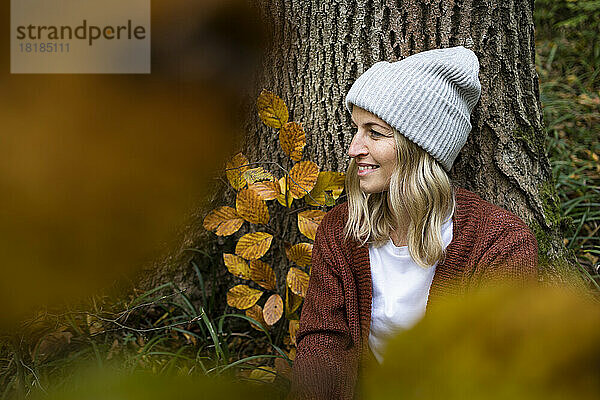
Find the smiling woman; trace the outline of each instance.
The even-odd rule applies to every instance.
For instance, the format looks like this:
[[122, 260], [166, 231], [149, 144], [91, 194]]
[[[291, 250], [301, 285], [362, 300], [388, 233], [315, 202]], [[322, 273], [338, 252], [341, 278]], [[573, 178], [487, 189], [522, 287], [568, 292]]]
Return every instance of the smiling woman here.
[[351, 160], [346, 176], [347, 202], [334, 207], [324, 218], [318, 229], [314, 245], [310, 281], [296, 338], [297, 348], [291, 398], [304, 399], [353, 399], [362, 363], [374, 358], [380, 363], [384, 363], [387, 343], [394, 335], [410, 328], [423, 317], [430, 304], [445, 296], [463, 294], [486, 283], [506, 280], [520, 283], [534, 281], [537, 274], [537, 242], [528, 227], [515, 215], [483, 200], [475, 194], [452, 185], [448, 174], [471, 129], [470, 116], [480, 96], [479, 63], [475, 53], [463, 47], [425, 51], [393, 63], [377, 62], [357, 79], [346, 96], [346, 105], [356, 130], [348, 151]]
[[387, 123], [371, 113], [359, 107], [354, 106], [352, 113], [352, 119], [357, 131], [352, 140], [348, 153], [353, 158], [358, 170], [356, 174], [359, 178], [361, 190], [366, 193], [382, 192], [389, 187], [390, 178], [397, 164], [396, 147], [393, 130]]

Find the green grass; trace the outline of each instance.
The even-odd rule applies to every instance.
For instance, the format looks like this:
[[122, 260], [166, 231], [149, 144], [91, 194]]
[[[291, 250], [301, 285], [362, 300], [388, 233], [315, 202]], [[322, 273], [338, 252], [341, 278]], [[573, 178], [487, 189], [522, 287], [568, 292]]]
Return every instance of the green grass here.
[[565, 245], [574, 252], [583, 274], [595, 288], [599, 288], [598, 262], [600, 258], [600, 51], [600, 39], [597, 34], [600, 29], [600, 2], [587, 0], [581, 1], [538, 1], [535, 14], [536, 30], [537, 69], [540, 79], [540, 94], [547, 131], [547, 147], [563, 215], [570, 223], [571, 229], [565, 233]]

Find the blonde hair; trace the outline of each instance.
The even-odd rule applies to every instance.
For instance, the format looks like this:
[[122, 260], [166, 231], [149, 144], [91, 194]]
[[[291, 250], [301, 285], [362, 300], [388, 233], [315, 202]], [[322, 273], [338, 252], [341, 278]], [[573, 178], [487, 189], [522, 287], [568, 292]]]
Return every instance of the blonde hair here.
[[455, 205], [454, 194], [449, 177], [440, 164], [428, 153], [393, 129], [397, 152], [397, 165], [391, 176], [388, 190], [380, 193], [365, 193], [360, 190], [356, 162], [352, 158], [346, 174], [346, 183], [349, 217], [344, 230], [346, 239], [352, 238], [362, 245], [368, 243], [380, 247], [390, 239], [390, 234], [408, 217], [407, 243], [410, 255], [417, 264], [423, 267], [431, 267], [445, 256], [441, 234], [442, 224], [452, 215]]

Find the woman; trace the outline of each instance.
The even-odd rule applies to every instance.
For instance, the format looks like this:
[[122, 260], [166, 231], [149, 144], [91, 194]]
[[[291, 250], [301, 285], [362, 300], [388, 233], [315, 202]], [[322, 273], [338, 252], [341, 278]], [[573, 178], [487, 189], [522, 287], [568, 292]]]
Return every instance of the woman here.
[[447, 174], [471, 130], [470, 115], [480, 96], [479, 64], [474, 52], [461, 47], [422, 52], [393, 63], [381, 62], [375, 64], [356, 80], [345, 99], [356, 130], [348, 152], [352, 159], [347, 172], [348, 201], [333, 208], [324, 218], [318, 230], [313, 250], [311, 278], [300, 321], [292, 387], [292, 398], [329, 399], [352, 399], [355, 395], [360, 363], [373, 356], [382, 363], [385, 345], [390, 337], [416, 323], [437, 299], [466, 292], [484, 282], [508, 279], [522, 281], [535, 278], [537, 274], [537, 243], [532, 233], [520, 219], [511, 213], [484, 201], [476, 195], [463, 189], [453, 188]]

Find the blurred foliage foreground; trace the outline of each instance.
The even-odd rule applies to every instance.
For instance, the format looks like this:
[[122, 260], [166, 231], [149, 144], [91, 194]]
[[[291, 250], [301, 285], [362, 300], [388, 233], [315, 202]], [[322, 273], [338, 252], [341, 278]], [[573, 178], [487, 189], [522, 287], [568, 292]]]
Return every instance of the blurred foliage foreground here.
[[[411, 398], [444, 399], [596, 399], [600, 389], [598, 362], [600, 355], [600, 309], [595, 301], [564, 289], [531, 287], [522, 289], [495, 288], [463, 298], [450, 299], [434, 306], [421, 322], [392, 341], [384, 357], [384, 365], [366, 365], [361, 389], [366, 399]], [[22, 364], [26, 385], [22, 389], [33, 398], [56, 399], [122, 399], [207, 398], [277, 399], [286, 397], [289, 370], [276, 363], [277, 369], [251, 367], [264, 363], [269, 354], [236, 361], [243, 354], [230, 352], [237, 337], [221, 332], [219, 327], [199, 320], [150, 339], [145, 338], [146, 331], [130, 332], [127, 341], [93, 340], [93, 322], [89, 325], [83, 317], [80, 323], [87, 324], [92, 345], [86, 350], [69, 351], [76, 344], [60, 328], [36, 346], [28, 349], [35, 356]], [[4, 380], [4, 398], [15, 398], [14, 382]], [[7, 360], [4, 348], [2, 369], [13, 368], [19, 360]], [[172, 298], [160, 300], [185, 311], [185, 301], [178, 303]], [[48, 361], [49, 351], [69, 353], [60, 360], [53, 355]], [[181, 342], [176, 351], [171, 350], [175, 341]], [[259, 346], [249, 350], [253, 352], [265, 351]], [[131, 312], [130, 317], [142, 310], [145, 306]], [[212, 334], [218, 335], [219, 341], [211, 340]], [[154, 302], [144, 314], [159, 304]], [[263, 344], [270, 340], [265, 333]], [[287, 364], [283, 355], [278, 358]]]
[[[42, 311], [12, 332], [0, 332], [0, 399], [31, 397], [70, 399], [75, 398], [148, 399], [190, 395], [196, 398], [223, 396], [234, 398], [283, 398], [288, 389], [292, 355], [279, 346], [284, 340], [244, 313], [221, 313], [213, 286], [206, 284], [197, 264], [192, 263], [199, 280], [192, 284], [201, 290], [198, 299], [170, 282], [116, 303], [115, 296], [96, 296], [87, 303], [66, 309]], [[509, 398], [513, 399], [596, 398], [600, 390], [599, 361], [600, 317], [598, 306], [573, 294], [547, 288], [481, 294], [466, 301], [451, 302], [432, 311], [416, 328], [401, 335], [391, 347], [384, 368], [369, 367], [363, 387], [366, 398], [379, 399], [401, 396], [408, 398]], [[600, 252], [600, 112], [600, 1], [537, 0], [535, 10], [537, 63], [545, 122], [548, 130], [547, 144], [562, 212], [556, 216], [566, 231], [565, 245], [573, 251], [590, 285], [600, 290], [598, 271]], [[261, 330], [253, 330], [248, 322], [257, 322]]]

